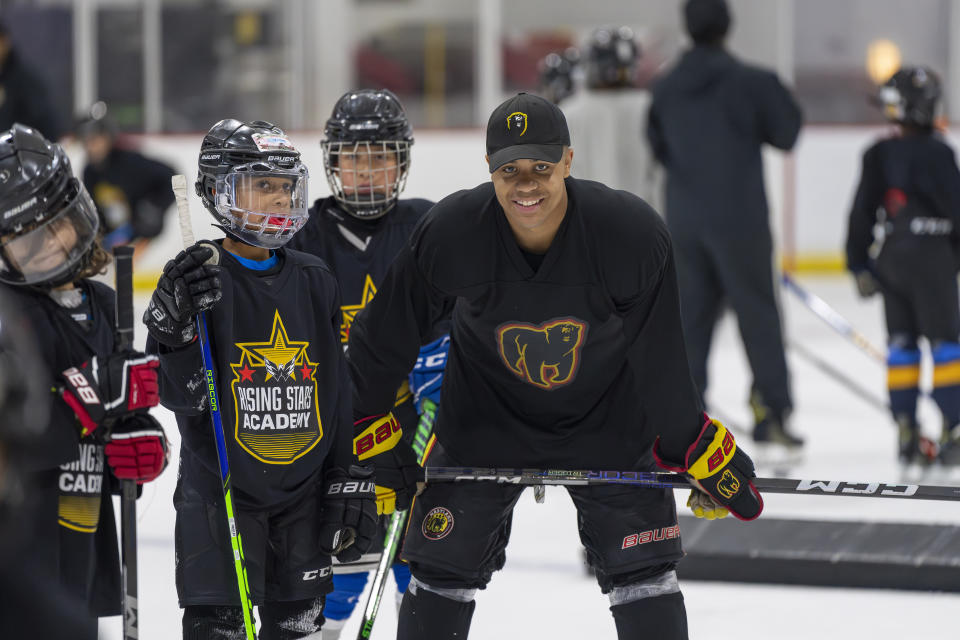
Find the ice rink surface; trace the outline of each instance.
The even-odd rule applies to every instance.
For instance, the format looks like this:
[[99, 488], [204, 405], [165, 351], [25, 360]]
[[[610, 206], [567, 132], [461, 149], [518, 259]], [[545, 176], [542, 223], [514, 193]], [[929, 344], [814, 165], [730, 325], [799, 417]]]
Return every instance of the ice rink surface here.
[[[875, 640], [956, 638], [956, 612], [960, 610], [960, 595], [894, 591], [814, 588], [691, 582], [682, 582], [692, 639], [741, 640], [748, 638], [790, 640], [869, 638]], [[505, 569], [495, 575], [490, 587], [478, 594], [470, 640], [528, 638], [592, 640], [617, 637], [607, 601], [582, 565], [574, 508], [563, 487], [549, 487], [544, 504], [535, 504], [531, 491], [526, 491], [517, 508]], [[796, 408], [792, 428], [808, 440], [804, 463], [790, 471], [793, 478], [899, 482], [900, 474], [895, 458], [895, 433], [890, 416], [847, 391], [794, 350], [789, 356]], [[157, 413], [174, 445], [171, 466], [155, 483], [148, 484], [138, 505], [141, 639], [152, 640], [180, 637], [180, 615], [174, 586], [173, 505], [179, 437], [172, 414], [160, 408]], [[764, 517], [922, 523], [960, 524], [960, 503], [777, 495], [767, 495]], [[886, 375], [883, 367], [824, 324], [791, 293], [781, 289], [786, 338], [831, 364], [883, 399]], [[746, 401], [751, 380], [735, 322], [728, 313], [718, 329], [711, 358], [708, 402], [735, 426], [752, 425]], [[827, 301], [877, 346], [884, 345], [881, 300], [859, 301], [850, 278], [839, 276], [797, 277], [803, 287]], [[383, 640], [395, 637], [394, 584], [389, 584], [373, 638]], [[924, 431], [932, 437], [939, 437], [940, 421], [933, 405], [925, 400], [921, 410]], [[110, 640], [122, 638], [120, 617], [101, 622], [101, 637]], [[356, 611], [341, 638], [355, 639], [361, 612]], [[924, 484], [958, 484], [954, 478], [926, 477]], [[687, 491], [676, 492], [682, 511]], [[146, 331], [139, 327], [137, 340], [142, 344]], [[646, 638], [658, 638], [655, 624]], [[746, 451], [752, 450], [748, 439], [740, 439]], [[138, 316], [147, 300], [140, 298]]]

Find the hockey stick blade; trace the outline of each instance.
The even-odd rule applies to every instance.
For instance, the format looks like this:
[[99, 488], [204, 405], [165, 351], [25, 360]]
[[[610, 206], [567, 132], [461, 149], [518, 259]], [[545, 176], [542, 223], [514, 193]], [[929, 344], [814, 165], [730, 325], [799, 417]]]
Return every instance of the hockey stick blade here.
[[[508, 484], [533, 486], [538, 485], [584, 485], [623, 484], [656, 489], [673, 488], [680, 489], [691, 488], [690, 480], [684, 475], [666, 472], [573, 470], [460, 467], [459, 467], [425, 467], [426, 482], [454, 482], [487, 481]], [[797, 495], [816, 495], [846, 497], [868, 497], [925, 500], [960, 501], [960, 487], [877, 482], [859, 482], [781, 478], [753, 478], [754, 485], [760, 492]]]

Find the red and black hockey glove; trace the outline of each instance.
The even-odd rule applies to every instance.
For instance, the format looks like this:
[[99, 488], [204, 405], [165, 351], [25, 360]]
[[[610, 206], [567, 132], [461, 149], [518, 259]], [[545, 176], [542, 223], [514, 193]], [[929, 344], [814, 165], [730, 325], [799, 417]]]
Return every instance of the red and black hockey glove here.
[[[666, 460], [660, 455], [659, 438], [654, 445], [653, 452], [658, 465], [667, 470], [684, 473], [692, 479], [694, 486], [688, 504], [698, 517], [724, 517], [723, 509], [727, 510], [740, 520], [752, 520], [758, 517], [763, 509], [763, 499], [751, 480], [756, 475], [753, 462], [737, 445], [732, 434], [718, 421], [705, 416], [706, 421], [697, 438], [689, 447], [682, 463]], [[703, 495], [696, 495], [700, 491], [721, 508], [713, 510]]]
[[194, 319], [198, 313], [212, 308], [222, 297], [218, 245], [207, 241], [202, 241], [182, 251], [166, 264], [143, 317], [143, 321], [152, 337], [162, 344], [175, 348], [190, 343], [195, 337]]
[[335, 557], [343, 563], [356, 561], [369, 549], [378, 532], [378, 524], [375, 486], [372, 468], [363, 466], [351, 465], [348, 470], [336, 467], [326, 472], [322, 503], [322, 512], [319, 544], [322, 552]]
[[63, 371], [61, 375], [63, 383], [61, 393], [64, 400], [72, 409], [80, 422], [82, 436], [90, 435], [98, 426], [135, 412], [143, 412], [159, 403], [157, 371], [159, 364], [157, 356], [131, 350], [112, 354], [104, 357], [96, 356], [89, 361]]
[[377, 486], [377, 501], [378, 513], [389, 514], [398, 509], [403, 510], [408, 509], [413, 499], [423, 486], [424, 474], [411, 447], [402, 441], [402, 428], [392, 413], [359, 418], [355, 423], [354, 452], [359, 461], [368, 461], [375, 467]]
[[135, 480], [139, 485], [153, 480], [166, 468], [168, 461], [169, 444], [162, 428], [158, 421], [148, 414], [136, 414], [121, 419], [114, 424], [105, 448], [107, 462], [116, 477], [122, 480]]

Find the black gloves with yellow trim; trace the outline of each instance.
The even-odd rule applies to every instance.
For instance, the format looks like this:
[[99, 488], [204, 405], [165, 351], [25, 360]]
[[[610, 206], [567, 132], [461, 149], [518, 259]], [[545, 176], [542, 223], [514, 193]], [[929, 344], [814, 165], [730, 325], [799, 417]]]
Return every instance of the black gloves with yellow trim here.
[[722, 518], [729, 513], [742, 520], [752, 520], [758, 517], [763, 509], [763, 499], [750, 478], [756, 477], [752, 460], [737, 445], [732, 434], [718, 421], [703, 415], [706, 421], [698, 436], [688, 449], [684, 460], [680, 462], [666, 460], [660, 455], [659, 438], [654, 445], [653, 452], [658, 465], [667, 470], [686, 474], [692, 481], [694, 485], [687, 503], [696, 516], [709, 519]]
[[353, 442], [354, 451], [359, 461], [374, 465], [375, 471], [377, 508], [379, 514], [390, 514], [397, 510], [408, 509], [412, 500], [419, 492], [424, 481], [423, 469], [418, 465], [415, 455], [410, 446], [401, 441], [402, 428], [392, 413], [364, 417], [355, 421], [355, 436]]

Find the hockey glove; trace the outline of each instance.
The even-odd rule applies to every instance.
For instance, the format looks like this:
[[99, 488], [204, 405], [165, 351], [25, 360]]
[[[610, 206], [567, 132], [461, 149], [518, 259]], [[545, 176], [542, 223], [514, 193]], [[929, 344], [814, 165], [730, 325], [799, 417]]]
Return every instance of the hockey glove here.
[[[679, 463], [663, 459], [659, 450], [659, 437], [654, 445], [653, 452], [658, 465], [668, 470], [685, 473], [692, 480], [695, 487], [692, 491], [700, 490], [708, 495], [716, 505], [725, 509], [741, 520], [753, 520], [759, 516], [763, 509], [762, 498], [750, 479], [755, 477], [753, 461], [737, 446], [732, 434], [718, 421], [705, 416], [706, 421], [699, 435], [687, 451], [684, 461]], [[719, 513], [705, 506], [701, 497], [691, 497], [688, 503], [699, 518], [712, 512], [716, 518]], [[703, 514], [697, 513], [698, 506]]]
[[413, 498], [419, 491], [424, 480], [423, 470], [417, 463], [416, 458], [411, 448], [401, 441], [402, 431], [401, 426], [392, 413], [388, 413], [359, 419], [355, 423], [354, 451], [359, 461], [368, 461], [374, 466], [378, 485], [376, 490], [378, 513], [389, 514], [398, 509], [403, 511], [409, 507]]
[[423, 400], [427, 398], [438, 406], [440, 402], [442, 381], [448, 355], [450, 340], [448, 334], [422, 347], [413, 369], [410, 374], [410, 385], [418, 413], [423, 413]]
[[162, 344], [174, 348], [189, 344], [195, 337], [194, 320], [197, 314], [213, 307], [222, 297], [219, 260], [219, 247], [214, 243], [203, 241], [182, 251], [173, 259], [167, 262], [146, 310], [143, 319], [150, 335]]
[[862, 298], [868, 298], [874, 295], [880, 291], [880, 285], [877, 279], [869, 269], [861, 269], [853, 272], [858, 295]]
[[135, 480], [139, 485], [153, 480], [167, 467], [169, 444], [162, 428], [158, 421], [148, 414], [137, 414], [119, 420], [112, 428], [105, 450], [107, 462], [116, 478], [123, 480]]
[[369, 549], [378, 532], [378, 523], [373, 470], [369, 467], [351, 465], [347, 472], [338, 467], [328, 471], [325, 478], [319, 545], [322, 551], [344, 563], [356, 561]]
[[126, 351], [111, 354], [103, 358], [97, 356], [79, 366], [72, 367], [62, 372], [63, 385], [60, 390], [64, 401], [71, 407], [80, 423], [82, 436], [87, 436], [103, 424], [135, 412], [143, 412], [159, 403], [157, 371], [159, 362], [156, 356], [134, 351]]

